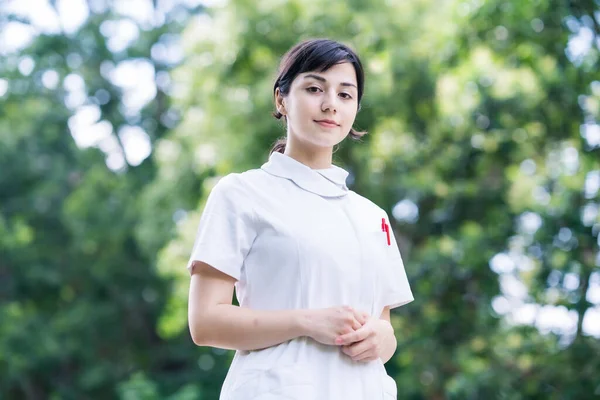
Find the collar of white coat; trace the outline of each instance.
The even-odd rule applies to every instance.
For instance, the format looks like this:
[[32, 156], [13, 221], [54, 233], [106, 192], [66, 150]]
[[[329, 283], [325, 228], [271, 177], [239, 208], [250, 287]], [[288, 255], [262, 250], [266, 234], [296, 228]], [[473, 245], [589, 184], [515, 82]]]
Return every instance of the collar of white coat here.
[[296, 185], [303, 189], [324, 197], [341, 197], [348, 194], [348, 188], [346, 185], [347, 171], [335, 165], [325, 169], [313, 169], [302, 163], [284, 154], [278, 152], [274, 152], [269, 156], [269, 161], [261, 166], [261, 169], [272, 175], [292, 180]]

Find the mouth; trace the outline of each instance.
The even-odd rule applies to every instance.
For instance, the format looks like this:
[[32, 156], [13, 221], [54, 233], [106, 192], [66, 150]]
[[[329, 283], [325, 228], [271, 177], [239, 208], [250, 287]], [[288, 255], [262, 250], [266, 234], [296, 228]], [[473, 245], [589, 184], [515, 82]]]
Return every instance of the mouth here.
[[323, 127], [328, 128], [334, 128], [338, 126], [339, 125], [335, 123], [332, 121], [322, 120], [320, 121], [314, 121]]

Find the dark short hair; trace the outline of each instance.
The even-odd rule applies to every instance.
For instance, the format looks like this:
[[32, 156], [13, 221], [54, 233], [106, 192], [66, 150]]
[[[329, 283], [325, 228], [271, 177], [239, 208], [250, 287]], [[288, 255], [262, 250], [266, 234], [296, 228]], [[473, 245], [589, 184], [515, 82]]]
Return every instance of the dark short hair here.
[[[358, 103], [358, 110], [360, 110], [361, 101], [364, 89], [364, 72], [361, 61], [356, 53], [349, 47], [341, 43], [327, 39], [310, 39], [297, 44], [288, 51], [282, 58], [279, 68], [279, 74], [274, 84], [273, 91], [274, 96], [277, 88], [284, 97], [289, 93], [293, 80], [301, 73], [313, 71], [323, 72], [335, 65], [345, 62], [351, 63], [355, 70], [357, 79]], [[285, 149], [286, 139], [279, 139], [271, 149], [271, 153], [277, 151], [283, 153]], [[358, 139], [363, 136], [367, 132], [357, 132], [352, 127], [349, 133], [352, 139]], [[273, 114], [276, 119], [280, 119], [284, 116], [276, 110]]]

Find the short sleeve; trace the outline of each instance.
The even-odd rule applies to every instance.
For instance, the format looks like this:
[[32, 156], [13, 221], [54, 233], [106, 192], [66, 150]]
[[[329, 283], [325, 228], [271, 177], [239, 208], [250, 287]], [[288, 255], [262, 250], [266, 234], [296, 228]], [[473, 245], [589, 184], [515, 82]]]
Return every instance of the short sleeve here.
[[[406, 304], [413, 301], [414, 299], [407, 277], [401, 254], [399, 250], [395, 236], [391, 231], [390, 233], [390, 247], [389, 257], [386, 270], [387, 274], [384, 284], [383, 299], [383, 305], [390, 308], [395, 308]], [[386, 220], [389, 220], [386, 213]]]
[[250, 249], [256, 235], [253, 220], [253, 214], [247, 194], [243, 190], [238, 174], [229, 174], [219, 180], [210, 193], [208, 197], [200, 219], [191, 254], [187, 266], [190, 276], [195, 261], [203, 262], [232, 277], [239, 281], [244, 260]]

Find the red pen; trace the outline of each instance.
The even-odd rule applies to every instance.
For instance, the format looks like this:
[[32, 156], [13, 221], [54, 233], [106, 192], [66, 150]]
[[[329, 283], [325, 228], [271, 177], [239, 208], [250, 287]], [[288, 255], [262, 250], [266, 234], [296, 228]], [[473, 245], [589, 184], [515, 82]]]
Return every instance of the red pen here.
[[388, 246], [390, 246], [391, 245], [389, 229], [389, 225], [386, 223], [385, 218], [382, 218], [382, 231], [386, 232]]

